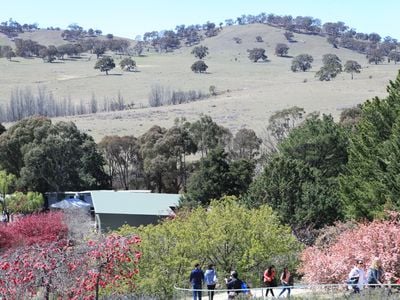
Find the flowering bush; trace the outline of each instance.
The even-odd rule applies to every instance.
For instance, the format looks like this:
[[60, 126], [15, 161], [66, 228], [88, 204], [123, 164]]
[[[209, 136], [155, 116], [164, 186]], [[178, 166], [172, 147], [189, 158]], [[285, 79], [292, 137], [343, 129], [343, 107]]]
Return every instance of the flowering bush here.
[[328, 244], [306, 248], [301, 255], [302, 264], [300, 271], [304, 273], [304, 278], [307, 282], [319, 284], [328, 283], [343, 283], [347, 278], [348, 274], [356, 259], [363, 259], [367, 267], [375, 256], [381, 259], [385, 275], [385, 279], [390, 280], [400, 277], [400, 223], [396, 217], [389, 220], [378, 220], [368, 223], [362, 223], [355, 227], [345, 230], [337, 236], [335, 240]]
[[136, 267], [141, 255], [135, 247], [141, 241], [137, 236], [125, 237], [118, 235], [109, 235], [107, 237], [76, 246], [69, 246], [63, 241], [44, 244], [35, 244], [24, 247], [10, 249], [0, 257], [0, 294], [8, 299], [23, 299], [36, 295], [40, 290], [44, 293], [43, 298], [48, 299], [50, 294], [56, 294], [69, 299], [98, 299], [100, 294], [107, 294], [130, 293], [135, 289], [134, 276], [139, 272]]
[[23, 299], [35, 296], [40, 290], [44, 294], [43, 298], [48, 299], [50, 294], [55, 294], [65, 296], [69, 299], [97, 299], [99, 294], [132, 292], [134, 288], [134, 276], [138, 273], [137, 264], [141, 254], [135, 247], [141, 240], [136, 236], [125, 237], [115, 234], [104, 237], [98, 235], [88, 242], [71, 245], [66, 238], [75, 236], [69, 233], [74, 227], [68, 226], [71, 221], [61, 212], [50, 212], [52, 213], [30, 215], [22, 218], [17, 221], [0, 226], [0, 245], [2, 252], [0, 259], [0, 295], [9, 299]]
[[14, 222], [0, 225], [0, 250], [2, 251], [7, 249], [13, 247], [43, 243], [47, 243], [57, 241], [66, 238], [67, 232], [67, 227], [63, 221], [63, 216], [62, 212], [51, 212], [49, 213], [33, 214], [24, 217]]
[[85, 262], [87, 266], [92, 267], [85, 271], [85, 275], [78, 279], [78, 287], [73, 291], [77, 296], [82, 295], [92, 295], [94, 290], [98, 296], [100, 286], [105, 290], [105, 294], [131, 293], [135, 290], [134, 277], [139, 272], [137, 267], [141, 254], [134, 246], [140, 243], [140, 239], [137, 236], [125, 237], [115, 234], [110, 234], [102, 242], [90, 241], [88, 244], [88, 250]]

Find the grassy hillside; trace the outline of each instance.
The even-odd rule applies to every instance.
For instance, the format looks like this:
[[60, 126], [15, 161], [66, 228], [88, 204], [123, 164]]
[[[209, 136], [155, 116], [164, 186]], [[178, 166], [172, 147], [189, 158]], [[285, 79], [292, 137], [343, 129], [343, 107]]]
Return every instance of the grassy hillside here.
[[[345, 49], [335, 49], [327, 43], [325, 38], [317, 36], [295, 34], [295, 43], [288, 43], [283, 35], [284, 30], [261, 24], [225, 27], [218, 36], [203, 40], [202, 45], [209, 47], [209, 54], [204, 61], [209, 66], [207, 74], [195, 74], [189, 68], [196, 59], [190, 53], [193, 48], [183, 47], [173, 53], [159, 54], [144, 52], [145, 56], [135, 58], [139, 72], [131, 73], [122, 71], [117, 67], [106, 76], [93, 68], [96, 60], [95, 55], [85, 54], [80, 59], [54, 63], [44, 63], [39, 59], [28, 59], [16, 58], [10, 62], [5, 59], [0, 59], [0, 69], [7, 70], [0, 75], [0, 102], [8, 101], [11, 91], [17, 87], [23, 88], [28, 87], [35, 93], [38, 85], [42, 85], [57, 98], [70, 97], [77, 103], [81, 100], [88, 101], [94, 93], [100, 105], [104, 97], [113, 98], [120, 92], [126, 103], [134, 102], [137, 109], [115, 113], [107, 113], [67, 118], [99, 140], [103, 135], [116, 134], [124, 135], [129, 134], [139, 135], [153, 125], [171, 126], [175, 117], [185, 116], [190, 120], [195, 120], [200, 113], [208, 114], [219, 123], [235, 131], [242, 127], [252, 128], [260, 134], [266, 126], [270, 115], [275, 111], [295, 105], [303, 107], [309, 112], [331, 113], [337, 117], [342, 109], [364, 101], [375, 96], [384, 96], [388, 81], [395, 78], [399, 66], [393, 64], [369, 65], [364, 55]], [[170, 89], [186, 91], [195, 89], [207, 92], [213, 84], [221, 94], [203, 101], [175, 106], [156, 108], [146, 108], [149, 94], [154, 83]], [[333, 53], [339, 56], [343, 64], [349, 59], [357, 60], [364, 68], [352, 81], [350, 74], [343, 73], [331, 82], [322, 82], [314, 77], [321, 64], [322, 54]], [[289, 45], [289, 57], [304, 53], [311, 54], [314, 58], [313, 69], [304, 73], [294, 73], [290, 70], [291, 58], [274, 56], [275, 44], [283, 42]], [[253, 63], [247, 57], [247, 50], [256, 47], [265, 48], [270, 62]], [[57, 36], [40, 38], [56, 44]], [[265, 42], [258, 43], [254, 40], [257, 35], [261, 36]], [[238, 44], [232, 39], [236, 37], [241, 38], [243, 43]], [[30, 36], [33, 40], [41, 41], [38, 37]], [[121, 57], [115, 56], [117, 66]], [[51, 34], [60, 33], [54, 30]]]

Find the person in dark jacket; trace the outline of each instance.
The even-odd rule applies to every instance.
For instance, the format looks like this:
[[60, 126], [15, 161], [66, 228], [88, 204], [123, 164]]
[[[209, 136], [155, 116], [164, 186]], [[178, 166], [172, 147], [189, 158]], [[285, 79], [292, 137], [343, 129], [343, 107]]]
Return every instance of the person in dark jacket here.
[[241, 281], [238, 277], [238, 273], [236, 271], [232, 271], [229, 279], [225, 278], [227, 289], [233, 291], [228, 291], [228, 299], [233, 299], [237, 296], [236, 295], [240, 293], [242, 288], [242, 279]]
[[199, 264], [197, 262], [195, 265], [195, 268], [191, 271], [190, 276], [190, 282], [192, 286], [193, 292], [193, 300], [197, 300], [197, 296], [199, 300], [201, 300], [202, 296], [202, 290], [201, 292], [203, 282], [204, 280], [204, 273], [201, 269]]

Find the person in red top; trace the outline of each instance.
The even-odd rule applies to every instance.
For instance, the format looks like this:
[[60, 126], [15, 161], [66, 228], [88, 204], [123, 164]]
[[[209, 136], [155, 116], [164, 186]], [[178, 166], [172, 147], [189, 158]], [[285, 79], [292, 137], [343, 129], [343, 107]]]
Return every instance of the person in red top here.
[[274, 265], [271, 265], [264, 273], [264, 283], [267, 288], [266, 291], [266, 295], [267, 297], [270, 290], [272, 297], [275, 297], [274, 294], [272, 287], [274, 286], [275, 280], [276, 271]]

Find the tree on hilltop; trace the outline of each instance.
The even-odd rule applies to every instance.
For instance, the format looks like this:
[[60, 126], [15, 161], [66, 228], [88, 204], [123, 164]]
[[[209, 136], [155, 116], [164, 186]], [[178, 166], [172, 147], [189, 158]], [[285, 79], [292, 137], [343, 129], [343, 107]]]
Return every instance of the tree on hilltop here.
[[348, 73], [351, 73], [351, 78], [353, 81], [353, 74], [356, 73], [360, 73], [361, 65], [357, 62], [353, 60], [347, 60], [344, 66], [344, 71]]
[[197, 46], [192, 50], [191, 54], [194, 54], [195, 57], [201, 60], [209, 54], [208, 49], [208, 47], [204, 46], [200, 45], [202, 46]]
[[101, 72], [106, 72], [106, 75], [108, 75], [108, 71], [109, 71], [114, 68], [115, 68], [115, 64], [113, 59], [110, 57], [107, 56], [102, 58], [97, 61], [94, 67], [96, 69], [100, 69]]

